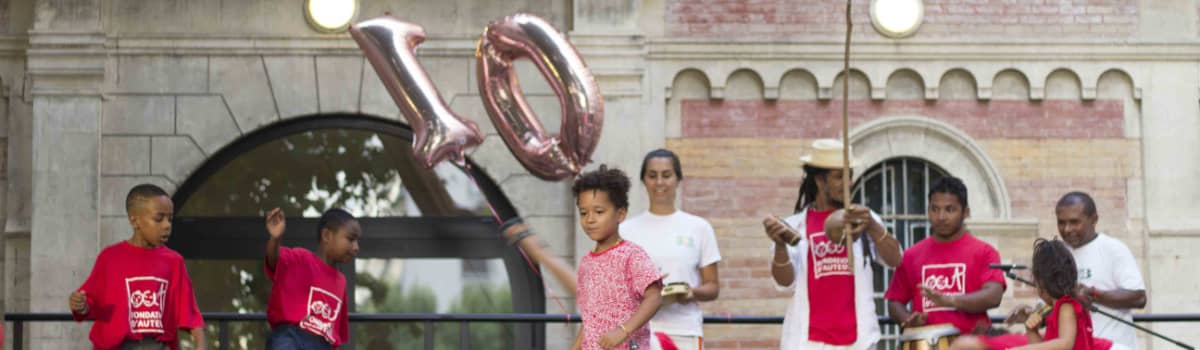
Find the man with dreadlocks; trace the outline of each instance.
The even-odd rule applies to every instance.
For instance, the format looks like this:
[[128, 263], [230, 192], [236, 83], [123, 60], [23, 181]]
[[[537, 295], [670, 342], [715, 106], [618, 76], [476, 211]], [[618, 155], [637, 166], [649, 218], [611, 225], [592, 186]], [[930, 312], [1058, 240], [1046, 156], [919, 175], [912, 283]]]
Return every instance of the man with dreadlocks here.
[[778, 289], [795, 291], [785, 316], [781, 340], [781, 349], [832, 349], [859, 350], [872, 348], [881, 337], [873, 300], [873, 272], [867, 256], [883, 265], [895, 267], [901, 262], [901, 250], [898, 241], [888, 233], [879, 217], [865, 207], [852, 205], [841, 214], [842, 220], [850, 225], [853, 244], [850, 249], [826, 235], [826, 219], [837, 210], [845, 208], [842, 187], [842, 171], [850, 171], [843, 165], [841, 141], [822, 139], [812, 143], [811, 154], [802, 157], [804, 175], [794, 215], [782, 220], [771, 216], [763, 221], [766, 234], [774, 243], [771, 272]]

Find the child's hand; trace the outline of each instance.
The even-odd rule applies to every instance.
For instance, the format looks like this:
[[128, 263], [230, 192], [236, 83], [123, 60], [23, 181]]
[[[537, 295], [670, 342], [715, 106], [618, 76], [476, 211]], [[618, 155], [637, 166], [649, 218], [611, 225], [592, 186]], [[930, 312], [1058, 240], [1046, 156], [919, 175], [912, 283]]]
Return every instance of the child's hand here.
[[628, 334], [622, 329], [618, 328], [610, 331], [600, 338], [598, 342], [599, 345], [602, 349], [607, 350], [615, 349], [619, 345], [627, 340]]
[[266, 227], [270, 238], [277, 239], [283, 235], [286, 225], [285, 217], [283, 211], [279, 208], [273, 208], [266, 216]]
[[526, 224], [522, 223], [517, 223], [509, 226], [501, 233], [506, 242], [512, 245], [516, 243], [517, 236], [523, 232], [529, 230], [529, 228]]
[[1041, 327], [1046, 316], [1051, 308], [1047, 306], [1043, 306], [1037, 310], [1031, 311], [1029, 316], [1024, 323], [1027, 330], [1035, 330]]
[[1033, 307], [1026, 305], [1021, 305], [1013, 310], [1005, 321], [1006, 325], [1018, 324], [1022, 324], [1027, 321], [1030, 316], [1033, 312]]
[[70, 295], [69, 300], [70, 309], [74, 312], [80, 314], [86, 314], [87, 312], [86, 292], [81, 290], [74, 292]]

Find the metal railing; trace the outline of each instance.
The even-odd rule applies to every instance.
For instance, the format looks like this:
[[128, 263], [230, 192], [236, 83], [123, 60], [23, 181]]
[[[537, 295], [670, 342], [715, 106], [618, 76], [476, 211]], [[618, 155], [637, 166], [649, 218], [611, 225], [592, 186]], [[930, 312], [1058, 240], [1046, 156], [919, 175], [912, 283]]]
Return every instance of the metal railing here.
[[[355, 323], [380, 323], [419, 322], [424, 325], [424, 349], [433, 350], [433, 330], [436, 323], [459, 323], [460, 332], [459, 337], [460, 349], [465, 349], [464, 345], [469, 346], [470, 331], [467, 325], [473, 322], [482, 323], [577, 323], [581, 320], [579, 314], [539, 314], [517, 313], [483, 314], [464, 313], [456, 314], [412, 313], [375, 313], [373, 314], [350, 314], [349, 321]], [[13, 323], [12, 342], [14, 350], [23, 350], [25, 324], [32, 322], [67, 322], [74, 321], [70, 313], [9, 313], [4, 315], [4, 321]], [[220, 350], [228, 350], [230, 345], [229, 322], [266, 322], [266, 313], [203, 312], [206, 323], [216, 322], [218, 330], [217, 336]], [[704, 324], [782, 324], [783, 316], [717, 315], [705, 315]], [[1139, 323], [1162, 322], [1200, 322], [1200, 313], [1171, 313], [1169, 314], [1134, 314], [1134, 321]], [[878, 320], [881, 325], [892, 325], [897, 324], [889, 318], [880, 316]], [[1002, 322], [1005, 317], [992, 315], [992, 322]]]

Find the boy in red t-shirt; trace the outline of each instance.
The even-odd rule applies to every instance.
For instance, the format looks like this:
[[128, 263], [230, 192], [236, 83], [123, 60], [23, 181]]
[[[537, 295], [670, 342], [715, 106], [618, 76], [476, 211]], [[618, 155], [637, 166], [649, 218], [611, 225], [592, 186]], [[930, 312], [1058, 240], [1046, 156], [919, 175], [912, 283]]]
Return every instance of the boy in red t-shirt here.
[[273, 330], [267, 340], [267, 349], [335, 349], [348, 340], [348, 300], [346, 296], [346, 281], [344, 275], [336, 269], [336, 264], [352, 260], [358, 252], [358, 240], [361, 235], [361, 228], [357, 220], [349, 213], [340, 209], [330, 209], [323, 213], [318, 224], [319, 245], [316, 253], [302, 248], [289, 248], [279, 246], [286, 226], [284, 214], [278, 207], [266, 215], [266, 225], [269, 237], [266, 247], [266, 274], [273, 282], [267, 310], [267, 319]]
[[198, 308], [183, 258], [176, 252], [164, 246], [170, 235], [173, 204], [167, 193], [156, 185], [140, 184], [131, 189], [126, 198], [126, 210], [133, 232], [130, 239], [109, 246], [101, 251], [87, 280], [68, 298], [70, 309], [76, 321], [94, 320], [89, 338], [95, 349], [137, 348], [142, 349], [178, 349], [178, 329], [190, 331], [197, 349], [206, 349], [202, 316]]
[[[999, 305], [1006, 285], [1002, 273], [998, 270], [989, 269], [989, 265], [1000, 263], [999, 254], [992, 246], [975, 238], [964, 229], [964, 219], [969, 216], [967, 189], [960, 179], [946, 176], [931, 185], [928, 201], [928, 217], [933, 230], [930, 236], [907, 249], [890, 285], [884, 296], [887, 300], [891, 317], [905, 328], [937, 324], [951, 324], [964, 334], [972, 333], [978, 328], [988, 328], [992, 324], [985, 311]], [[911, 312], [905, 305], [912, 302]]]

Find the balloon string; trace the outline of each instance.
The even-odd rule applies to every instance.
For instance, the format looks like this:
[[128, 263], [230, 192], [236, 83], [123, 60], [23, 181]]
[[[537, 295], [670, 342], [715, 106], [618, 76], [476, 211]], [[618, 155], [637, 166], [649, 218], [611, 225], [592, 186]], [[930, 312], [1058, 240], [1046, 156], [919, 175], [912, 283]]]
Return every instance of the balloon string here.
[[[554, 291], [545, 280], [544, 276], [535, 265], [525, 251], [519, 247], [516, 247], [519, 252], [530, 269], [539, 278], [546, 293], [556, 304], [566, 317], [567, 324], [571, 322], [571, 315], [559, 296]], [[465, 157], [463, 161], [455, 163], [464, 168], [465, 172], [479, 190], [484, 191], [471, 170], [473, 170], [469, 162], [465, 162]], [[501, 219], [490, 200], [485, 194], [484, 198], [486, 203], [492, 216], [500, 226], [504, 224], [504, 220]]]

